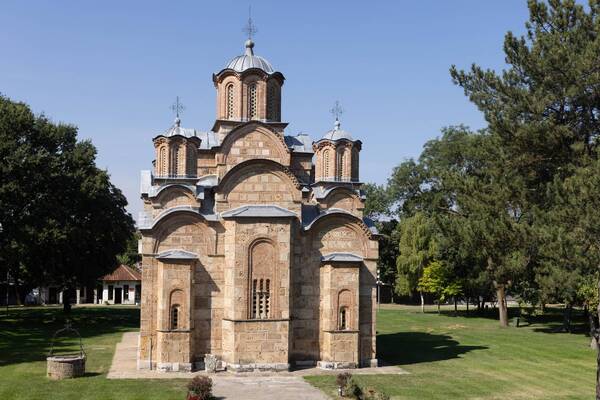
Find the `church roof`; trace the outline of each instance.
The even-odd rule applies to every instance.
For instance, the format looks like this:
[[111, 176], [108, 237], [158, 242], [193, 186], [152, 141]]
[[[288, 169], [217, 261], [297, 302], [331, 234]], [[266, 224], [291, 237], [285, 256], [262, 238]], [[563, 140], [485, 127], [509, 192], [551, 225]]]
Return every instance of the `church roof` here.
[[262, 57], [255, 55], [253, 51], [254, 43], [251, 39], [246, 41], [245, 46], [246, 47], [245, 54], [238, 56], [234, 58], [226, 65], [225, 69], [231, 69], [235, 71], [240, 73], [244, 71], [249, 69], [254, 68], [260, 69], [269, 74], [275, 73], [272, 66], [269, 61]]
[[332, 140], [330, 141], [345, 140], [354, 141], [353, 136], [348, 132], [340, 128], [340, 122], [337, 118], [333, 129], [325, 133], [325, 134], [321, 140]]
[[296, 217], [296, 214], [286, 209], [276, 205], [246, 205], [229, 210], [221, 213], [221, 218], [233, 218], [256, 217], [266, 217], [277, 218], [275, 217], [283, 218]]
[[133, 268], [126, 265], [121, 265], [116, 268], [113, 272], [104, 276], [99, 280], [103, 281], [141, 281], [141, 275], [138, 271]]
[[300, 133], [295, 136], [285, 136], [284, 138], [285, 142], [290, 149], [295, 152], [302, 153], [313, 153], [312, 146], [312, 140], [308, 134]]
[[181, 121], [178, 116], [174, 121], [173, 125], [162, 134], [162, 136], [170, 137], [178, 135], [183, 136], [189, 138], [194, 137], [198, 137], [196, 130], [191, 128], [181, 128]]

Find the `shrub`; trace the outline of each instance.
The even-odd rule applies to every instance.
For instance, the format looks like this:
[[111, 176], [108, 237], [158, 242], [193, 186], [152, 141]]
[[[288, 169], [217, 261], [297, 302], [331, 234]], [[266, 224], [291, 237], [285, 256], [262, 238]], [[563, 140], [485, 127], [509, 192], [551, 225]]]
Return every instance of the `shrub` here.
[[350, 396], [358, 400], [361, 400], [363, 396], [363, 393], [362, 389], [358, 383], [357, 383], [353, 377], [350, 377], [347, 382], [347, 384], [344, 390], [344, 395], [346, 396]]
[[195, 376], [188, 384], [187, 386], [189, 394], [193, 395], [196, 400], [212, 400], [212, 379], [208, 377], [204, 376]]
[[348, 372], [344, 372], [339, 374], [338, 374], [336, 378], [336, 382], [337, 386], [343, 388], [341, 389], [345, 389], [348, 383], [348, 382], [352, 377], [352, 375]]

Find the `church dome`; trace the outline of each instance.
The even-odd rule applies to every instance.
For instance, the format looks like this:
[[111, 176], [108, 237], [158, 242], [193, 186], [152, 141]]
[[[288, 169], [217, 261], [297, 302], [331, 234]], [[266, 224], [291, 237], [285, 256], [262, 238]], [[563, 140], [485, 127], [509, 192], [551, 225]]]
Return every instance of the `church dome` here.
[[234, 58], [226, 65], [225, 69], [231, 69], [235, 71], [240, 73], [244, 71], [252, 68], [256, 68], [260, 69], [269, 74], [271, 74], [275, 71], [269, 61], [262, 57], [255, 55], [253, 51], [254, 44], [253, 40], [248, 39], [245, 44], [246, 49], [244, 55], [241, 55]]
[[352, 135], [348, 132], [344, 130], [340, 129], [340, 124], [339, 120], [336, 119], [334, 129], [327, 132], [325, 134], [321, 140], [325, 139], [328, 140], [335, 141], [345, 139], [345, 140], [354, 141]]

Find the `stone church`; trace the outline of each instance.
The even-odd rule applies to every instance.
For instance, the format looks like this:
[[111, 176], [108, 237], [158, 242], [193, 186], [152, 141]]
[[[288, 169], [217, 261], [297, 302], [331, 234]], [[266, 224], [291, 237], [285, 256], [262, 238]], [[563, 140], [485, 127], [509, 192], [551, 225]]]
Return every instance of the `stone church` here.
[[284, 370], [304, 365], [317, 365], [323, 368], [350, 368], [376, 365], [375, 319], [376, 303], [376, 264], [378, 256], [377, 231], [370, 221], [363, 217], [364, 198], [359, 177], [359, 156], [362, 143], [342, 128], [337, 117], [333, 129], [314, 142], [307, 134], [287, 135], [281, 116], [282, 88], [286, 79], [266, 59], [254, 54], [254, 42], [247, 40], [244, 54], [234, 58], [212, 77], [216, 92], [216, 121], [209, 132], [183, 127], [178, 116], [169, 129], [153, 138], [155, 157], [152, 171], [141, 171], [141, 195], [144, 207], [138, 220], [141, 235], [142, 272], [141, 327], [137, 367], [171, 371], [183, 371], [203, 368], [205, 354], [215, 355], [223, 367], [231, 371]]

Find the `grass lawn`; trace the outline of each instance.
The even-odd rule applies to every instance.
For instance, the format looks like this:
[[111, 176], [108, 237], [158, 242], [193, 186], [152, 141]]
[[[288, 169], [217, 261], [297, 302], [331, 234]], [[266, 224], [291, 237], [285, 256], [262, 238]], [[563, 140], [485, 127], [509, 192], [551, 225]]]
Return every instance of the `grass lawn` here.
[[[406, 370], [410, 375], [385, 375], [357, 376], [358, 381], [365, 385], [381, 389], [396, 399], [587, 399], [594, 398], [596, 355], [589, 347], [590, 339], [585, 334], [584, 319], [579, 315], [575, 329], [578, 333], [557, 333], [563, 319], [558, 310], [550, 310], [547, 315], [531, 319], [527, 327], [500, 329], [490, 310], [489, 318], [461, 315], [455, 318], [449, 310], [439, 315], [432, 311], [422, 315], [417, 307], [388, 306], [380, 310], [378, 316], [378, 357]], [[307, 377], [310, 383], [330, 394], [335, 393], [335, 378], [329, 376]]]
[[[463, 315], [455, 317], [449, 312], [439, 315], [433, 312], [422, 314], [415, 307], [389, 307], [380, 310], [378, 318], [378, 357], [407, 370], [411, 375], [388, 375], [358, 376], [358, 380], [366, 385], [382, 389], [397, 399], [587, 399], [594, 396], [595, 354], [588, 346], [589, 338], [585, 336], [583, 320], [576, 327], [579, 333], [555, 333], [562, 320], [560, 314], [552, 313], [532, 320], [530, 325], [520, 328], [500, 329], [495, 319]], [[0, 400], [25, 399], [162, 399], [185, 399], [185, 380], [106, 380], [106, 374], [110, 365], [115, 347], [123, 332], [137, 330], [139, 325], [138, 308], [114, 307], [75, 307], [71, 315], [75, 325], [80, 331], [88, 357], [86, 377], [73, 380], [49, 381], [45, 376], [45, 357], [49, 349], [52, 334], [63, 325], [62, 309], [58, 308], [11, 308], [7, 318], [0, 309]], [[312, 384], [331, 394], [335, 393], [334, 376], [317, 376], [305, 378]], [[71, 344], [62, 342], [58, 349], [63, 351]]]
[[[176, 399], [180, 400], [185, 399], [185, 380], [109, 380], [105, 378], [111, 363], [116, 343], [120, 341], [123, 332], [139, 330], [139, 308], [112, 307], [75, 307], [72, 312], [73, 326], [80, 331], [88, 358], [86, 364], [86, 376], [78, 379], [59, 381], [50, 381], [45, 377], [46, 369], [45, 357], [50, 348], [50, 340], [54, 332], [63, 326], [64, 321], [61, 308], [56, 307], [38, 308], [10, 308], [7, 319], [4, 309], [0, 309], [0, 400], [27, 399], [103, 399], [127, 400], [132, 399]], [[59, 342], [59, 351], [66, 352], [74, 341], [64, 340]]]

